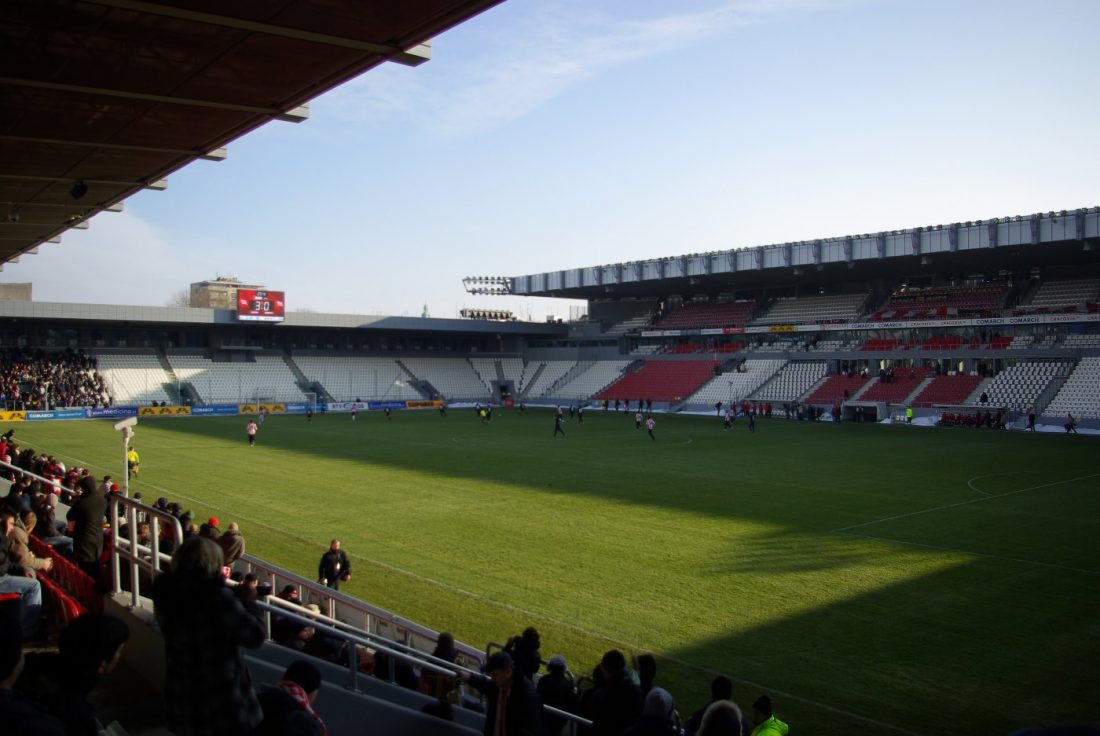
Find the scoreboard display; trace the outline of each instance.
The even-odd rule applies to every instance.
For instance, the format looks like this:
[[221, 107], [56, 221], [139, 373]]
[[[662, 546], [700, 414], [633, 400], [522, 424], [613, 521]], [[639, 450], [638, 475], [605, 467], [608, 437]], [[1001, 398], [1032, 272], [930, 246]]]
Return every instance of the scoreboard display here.
[[238, 321], [280, 322], [285, 320], [285, 292], [253, 289], [238, 289], [237, 296]]

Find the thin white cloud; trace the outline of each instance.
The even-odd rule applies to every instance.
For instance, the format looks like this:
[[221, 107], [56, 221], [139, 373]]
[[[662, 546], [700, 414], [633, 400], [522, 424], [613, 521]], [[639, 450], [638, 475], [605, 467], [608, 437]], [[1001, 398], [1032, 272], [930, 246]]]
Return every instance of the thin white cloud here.
[[192, 270], [186, 249], [168, 244], [155, 227], [129, 212], [121, 213], [102, 213], [93, 219], [87, 231], [74, 230], [64, 234], [62, 244], [47, 244], [40, 246], [38, 254], [21, 256], [19, 263], [4, 265], [0, 282], [15, 283], [31, 282], [35, 301], [48, 302], [143, 305], [165, 305], [173, 294], [188, 287]]
[[576, 83], [607, 68], [642, 59], [679, 51], [750, 25], [780, 21], [793, 15], [850, 5], [860, 0], [730, 0], [700, 11], [640, 19], [622, 20], [601, 14], [588, 3], [560, 3], [534, 6], [527, 16], [519, 18], [506, 37], [493, 37], [488, 31], [478, 37], [480, 52], [460, 62], [445, 58], [446, 35], [436, 43], [438, 60], [431, 72], [391, 66], [379, 69], [317, 101], [339, 118], [359, 123], [403, 120], [435, 134], [449, 137], [475, 134], [523, 117]]

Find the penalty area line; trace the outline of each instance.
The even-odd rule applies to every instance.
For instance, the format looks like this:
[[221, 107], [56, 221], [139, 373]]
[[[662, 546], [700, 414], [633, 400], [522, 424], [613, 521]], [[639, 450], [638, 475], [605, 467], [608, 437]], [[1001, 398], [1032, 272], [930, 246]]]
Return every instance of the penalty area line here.
[[1028, 487], [998, 494], [988, 495], [983, 497], [891, 516], [835, 529], [829, 530], [829, 533], [842, 533], [850, 530], [874, 525], [886, 522], [935, 512], [1006, 497], [1018, 494], [1042, 489], [1093, 478], [1100, 477], [1100, 473], [1092, 474]]
[[1050, 568], [1096, 576], [1100, 576], [1100, 570], [1094, 570], [1063, 565], [1022, 558], [1016, 558], [949, 547], [940, 546], [891, 538], [851, 532], [839, 532], [842, 534], [858, 538], [916, 547], [938, 551], [956, 553], [976, 557]]

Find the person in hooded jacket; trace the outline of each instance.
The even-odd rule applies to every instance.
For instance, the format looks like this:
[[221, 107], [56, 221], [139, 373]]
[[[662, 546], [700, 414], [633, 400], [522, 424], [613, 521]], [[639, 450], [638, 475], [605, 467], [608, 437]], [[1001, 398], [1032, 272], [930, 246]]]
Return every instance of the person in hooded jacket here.
[[258, 697], [265, 718], [255, 732], [255, 736], [327, 736], [327, 727], [312, 708], [320, 689], [322, 678], [320, 671], [305, 659], [292, 662], [276, 685], [263, 687]]

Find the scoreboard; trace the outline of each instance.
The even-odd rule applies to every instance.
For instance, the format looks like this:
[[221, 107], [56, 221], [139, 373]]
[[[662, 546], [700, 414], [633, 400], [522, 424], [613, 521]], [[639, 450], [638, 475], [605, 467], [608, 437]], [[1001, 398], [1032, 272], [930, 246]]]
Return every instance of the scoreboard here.
[[273, 291], [254, 289], [237, 289], [237, 296], [238, 321], [280, 322], [285, 320], [285, 294], [281, 291]]

